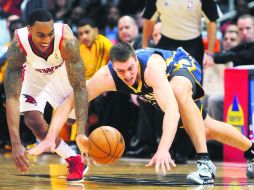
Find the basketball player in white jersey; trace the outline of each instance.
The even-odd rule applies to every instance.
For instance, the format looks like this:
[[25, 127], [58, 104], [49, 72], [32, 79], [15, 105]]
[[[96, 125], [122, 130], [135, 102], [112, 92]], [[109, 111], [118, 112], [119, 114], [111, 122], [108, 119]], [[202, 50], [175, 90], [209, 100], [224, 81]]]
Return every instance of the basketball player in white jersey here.
[[[64, 24], [54, 24], [52, 15], [47, 9], [38, 9], [31, 12], [29, 17], [28, 26], [17, 30], [14, 38], [8, 50], [8, 64], [5, 77], [6, 107], [8, 126], [11, 138], [13, 158], [18, 169], [23, 172], [27, 172], [29, 168], [26, 150], [21, 141], [19, 134], [19, 127], [20, 113], [24, 115], [25, 123], [31, 130], [37, 138], [41, 140], [45, 138], [48, 129], [48, 125], [43, 117], [44, 109], [47, 101], [51, 104], [53, 108], [57, 108], [73, 90], [75, 97], [75, 114], [72, 113], [70, 117], [74, 118], [76, 113], [77, 124], [79, 129], [78, 136], [83, 134], [87, 116], [87, 88], [86, 90], [84, 67], [79, 52], [79, 45], [70, 28]], [[83, 174], [88, 170], [87, 166], [83, 162], [81, 156], [76, 154], [63, 140], [57, 138], [55, 142], [55, 152], [67, 161], [69, 170], [67, 178], [67, 181], [83, 181]]]

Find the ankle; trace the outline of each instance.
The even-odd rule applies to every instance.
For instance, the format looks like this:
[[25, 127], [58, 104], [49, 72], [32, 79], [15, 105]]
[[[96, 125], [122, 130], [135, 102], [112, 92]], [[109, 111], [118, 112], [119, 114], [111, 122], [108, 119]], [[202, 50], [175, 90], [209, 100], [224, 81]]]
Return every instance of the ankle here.
[[196, 156], [197, 160], [210, 160], [209, 154], [207, 153], [197, 153]]
[[253, 159], [254, 157], [254, 144], [252, 143], [251, 147], [246, 151], [244, 153], [244, 157], [247, 159]]

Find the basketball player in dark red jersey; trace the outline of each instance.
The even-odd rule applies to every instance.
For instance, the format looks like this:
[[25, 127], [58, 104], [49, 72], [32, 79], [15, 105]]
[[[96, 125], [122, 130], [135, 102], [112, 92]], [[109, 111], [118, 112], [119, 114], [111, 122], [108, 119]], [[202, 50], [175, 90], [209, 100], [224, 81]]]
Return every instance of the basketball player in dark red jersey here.
[[[28, 26], [17, 30], [14, 38], [8, 50], [8, 64], [5, 77], [6, 107], [8, 126], [10, 134], [12, 147], [12, 155], [18, 169], [23, 172], [27, 172], [30, 167], [28, 161], [25, 148], [22, 144], [19, 134], [19, 125], [20, 113], [24, 115], [25, 123], [31, 130], [36, 137], [41, 140], [45, 138], [48, 129], [48, 125], [43, 117], [44, 109], [47, 101], [56, 109], [73, 90], [75, 96], [75, 113], [70, 115], [71, 119], [76, 117], [78, 128], [78, 135], [83, 135], [87, 117], [87, 92], [85, 80], [84, 66], [79, 53], [79, 45], [70, 28], [64, 24], [54, 24], [52, 15], [47, 9], [38, 9], [31, 12], [29, 17]], [[86, 172], [88, 168], [83, 162], [81, 156], [76, 154], [63, 140], [57, 137], [56, 142], [55, 152], [67, 161], [69, 170], [67, 178], [67, 181], [83, 181], [83, 172]], [[22, 67], [24, 70], [24, 77], [22, 82]]]

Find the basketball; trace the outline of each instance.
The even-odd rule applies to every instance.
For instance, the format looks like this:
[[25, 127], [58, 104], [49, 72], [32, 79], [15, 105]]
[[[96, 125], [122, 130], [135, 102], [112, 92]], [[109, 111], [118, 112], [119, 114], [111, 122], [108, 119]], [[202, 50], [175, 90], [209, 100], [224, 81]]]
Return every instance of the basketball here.
[[95, 129], [89, 136], [88, 143], [89, 141], [89, 153], [93, 160], [101, 164], [111, 164], [116, 162], [120, 159], [124, 152], [125, 148], [125, 144], [124, 139], [121, 133], [116, 129], [112, 127], [108, 126], [102, 126], [100, 127]]

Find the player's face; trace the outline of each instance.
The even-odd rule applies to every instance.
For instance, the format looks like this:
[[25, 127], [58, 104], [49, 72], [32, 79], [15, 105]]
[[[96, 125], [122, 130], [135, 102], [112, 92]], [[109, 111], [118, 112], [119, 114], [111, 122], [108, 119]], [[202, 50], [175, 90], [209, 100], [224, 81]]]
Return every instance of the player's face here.
[[254, 40], [254, 23], [251, 18], [242, 18], [244, 19], [239, 19], [237, 23], [238, 28], [239, 32], [240, 41], [243, 42], [253, 42]]
[[132, 56], [128, 59], [128, 60], [124, 62], [120, 62], [116, 61], [113, 63], [114, 67], [114, 69], [116, 72], [119, 78], [125, 83], [130, 86], [134, 84], [136, 82], [138, 82], [138, 65], [139, 63], [137, 58]]
[[80, 43], [84, 43], [87, 47], [91, 47], [95, 40], [98, 34], [98, 30], [97, 28], [93, 28], [89, 25], [84, 25], [86, 26], [78, 27], [78, 35]]
[[46, 22], [38, 22], [37, 20], [33, 26], [28, 26], [29, 33], [31, 34], [32, 38], [32, 40], [37, 49], [42, 52], [42, 53], [47, 51], [49, 48], [51, 43], [54, 38], [54, 27], [53, 20]]

